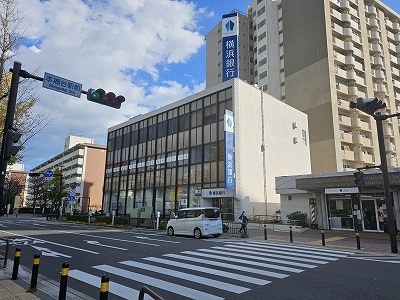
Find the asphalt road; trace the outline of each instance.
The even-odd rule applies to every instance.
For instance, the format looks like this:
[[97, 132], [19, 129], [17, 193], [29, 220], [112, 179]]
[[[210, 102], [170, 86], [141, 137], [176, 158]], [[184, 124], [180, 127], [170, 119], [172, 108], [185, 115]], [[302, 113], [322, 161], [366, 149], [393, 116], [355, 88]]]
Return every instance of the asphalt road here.
[[138, 292], [145, 284], [165, 299], [331, 299], [400, 299], [400, 255], [355, 254], [350, 251], [318, 247], [234, 238], [208, 238], [197, 240], [191, 237], [169, 237], [164, 232], [144, 230], [131, 230], [46, 221], [42, 218], [10, 218], [0, 218], [0, 236], [11, 238], [11, 259], [17, 246], [21, 248], [21, 264], [27, 268], [32, 269], [33, 255], [37, 253], [41, 254], [39, 273], [54, 281], [59, 282], [62, 262], [69, 261], [69, 271], [68, 288], [77, 290], [92, 298], [98, 298], [101, 275], [108, 274], [110, 278], [110, 299], [137, 299]]

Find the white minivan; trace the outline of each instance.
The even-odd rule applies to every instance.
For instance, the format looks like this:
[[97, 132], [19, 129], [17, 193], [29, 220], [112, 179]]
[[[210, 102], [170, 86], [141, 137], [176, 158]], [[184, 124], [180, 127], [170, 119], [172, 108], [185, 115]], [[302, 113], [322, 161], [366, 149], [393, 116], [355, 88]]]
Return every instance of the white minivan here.
[[208, 236], [212, 235], [216, 237], [222, 234], [222, 222], [220, 214], [220, 209], [215, 207], [198, 207], [196, 208], [186, 208], [179, 210], [175, 218], [170, 219], [167, 224], [167, 233], [170, 237], [175, 234], [178, 235], [193, 235], [197, 240], [203, 236]]

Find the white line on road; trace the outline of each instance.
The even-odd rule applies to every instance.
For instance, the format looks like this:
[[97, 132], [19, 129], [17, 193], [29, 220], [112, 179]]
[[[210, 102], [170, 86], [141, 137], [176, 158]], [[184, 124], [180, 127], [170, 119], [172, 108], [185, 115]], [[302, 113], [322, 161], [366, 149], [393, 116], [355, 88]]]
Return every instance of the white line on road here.
[[94, 254], [98, 254], [100, 253], [84, 249], [71, 246], [63, 244], [61, 244], [45, 240], [41, 239], [33, 238], [32, 237], [14, 233], [1, 230], [0, 231], [14, 236], [20, 236], [34, 240], [38, 241], [55, 245], [63, 247], [72, 249], [89, 253]]
[[[136, 289], [129, 288], [120, 284], [110, 281], [109, 284], [109, 292], [125, 299], [137, 299], [139, 295], [139, 291], [135, 290]], [[88, 284], [90, 285], [98, 288], [100, 286], [101, 280], [99, 277], [92, 275], [88, 273], [77, 270], [70, 270], [68, 274], [69, 276], [70, 277]]]
[[71, 258], [71, 256], [67, 255], [54, 251], [53, 251], [48, 248], [47, 248], [36, 246], [30, 245], [37, 250], [41, 251], [42, 256], [57, 257], [64, 257]]
[[162, 274], [165, 276], [169, 276], [193, 282], [223, 290], [228, 291], [239, 294], [249, 291], [251, 289], [231, 284], [220, 281], [199, 276], [186, 273], [165, 268], [142, 263], [135, 261], [122, 261], [121, 264], [127, 265], [133, 267], [142, 269]]
[[159, 241], [169, 243], [176, 243], [178, 244], [182, 242], [173, 241], [169, 241], [160, 239], [156, 239], [140, 236], [132, 236], [138, 239], [142, 239], [155, 241]]
[[121, 250], [127, 251], [129, 249], [117, 247], [103, 244], [99, 243], [101, 242], [95, 241], [83, 240], [85, 241], [89, 244], [110, 248]]
[[222, 300], [223, 298], [183, 286], [166, 281], [147, 276], [141, 274], [128, 271], [118, 268], [107, 265], [101, 265], [97, 266], [94, 266], [94, 268], [100, 270], [139, 282], [156, 287], [160, 289], [166, 290], [192, 299], [197, 299], [202, 300], [206, 299], [211, 300]]

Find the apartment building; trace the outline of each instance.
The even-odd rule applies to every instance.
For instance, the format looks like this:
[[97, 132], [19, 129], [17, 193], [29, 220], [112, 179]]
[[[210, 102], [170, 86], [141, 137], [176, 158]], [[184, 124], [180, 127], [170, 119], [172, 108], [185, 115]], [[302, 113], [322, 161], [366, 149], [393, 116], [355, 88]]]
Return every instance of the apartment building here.
[[67, 211], [72, 207], [86, 213], [89, 209], [94, 210], [101, 209], [102, 205], [102, 200], [104, 179], [104, 175], [106, 152], [106, 146], [93, 144], [93, 139], [75, 136], [70, 136], [65, 139], [64, 151], [43, 163], [35, 167], [30, 171], [33, 173], [44, 173], [49, 170], [60, 169], [62, 174], [62, 183], [67, 186], [70, 197], [70, 201], [66, 207]]
[[[358, 97], [367, 98], [376, 97], [386, 102], [387, 108], [381, 113], [392, 114], [400, 111], [400, 15], [378, 0], [304, 0], [300, 1], [282, 0], [253, 0], [247, 11], [248, 24], [253, 24], [252, 40], [253, 44], [253, 70], [254, 80], [264, 91], [307, 114], [309, 119], [311, 163], [313, 173], [331, 172], [352, 170], [360, 167], [379, 165], [380, 159], [375, 120], [366, 114], [349, 108], [350, 101], [355, 101]], [[400, 124], [398, 118], [391, 118], [384, 123], [385, 147], [389, 167], [397, 167], [400, 153]], [[208, 34], [207, 39], [207, 48], [214, 47], [218, 40], [218, 35]], [[218, 81], [207, 72], [207, 86], [211, 86]], [[207, 56], [207, 68], [209, 68], [209, 60]]]
[[109, 128], [108, 136], [103, 208], [107, 213], [130, 214], [136, 217], [139, 210], [145, 214], [160, 212], [162, 216], [167, 216], [181, 208], [187, 207], [210, 206], [220, 207], [224, 220], [236, 220], [243, 210], [252, 215], [274, 214], [279, 207], [279, 196], [276, 192], [274, 180], [276, 176], [311, 172], [310, 163], [307, 115], [263, 92], [257, 87], [236, 78], [227, 81], [148, 113], [132, 118], [125, 122]]

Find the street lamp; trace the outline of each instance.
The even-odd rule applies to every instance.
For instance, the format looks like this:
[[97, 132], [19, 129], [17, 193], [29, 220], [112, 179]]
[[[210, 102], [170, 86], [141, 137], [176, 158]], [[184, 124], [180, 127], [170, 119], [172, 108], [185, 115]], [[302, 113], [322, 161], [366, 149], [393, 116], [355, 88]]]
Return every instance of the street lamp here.
[[388, 225], [391, 247], [392, 253], [398, 253], [398, 250], [396, 236], [396, 231], [392, 195], [390, 190], [390, 186], [388, 172], [387, 161], [386, 157], [384, 140], [383, 127], [383, 120], [396, 116], [400, 116], [400, 113], [393, 114], [389, 115], [382, 115], [381, 112], [377, 112], [378, 109], [382, 109], [386, 107], [386, 103], [376, 98], [371, 98], [365, 99], [361, 98], [357, 98], [357, 102], [350, 101], [350, 108], [355, 108], [360, 110], [366, 113], [371, 116], [376, 120], [378, 139], [380, 154], [381, 163], [380, 168], [382, 172], [383, 178], [385, 201], [387, 209]]
[[266, 156], [265, 152], [266, 148], [265, 143], [265, 135], [264, 114], [264, 110], [263, 87], [260, 88], [261, 92], [261, 120], [262, 128], [261, 147], [263, 166], [263, 177], [264, 189], [263, 191], [264, 199], [266, 207], [266, 219], [268, 219], [268, 212], [267, 191], [267, 186], [266, 165]]

